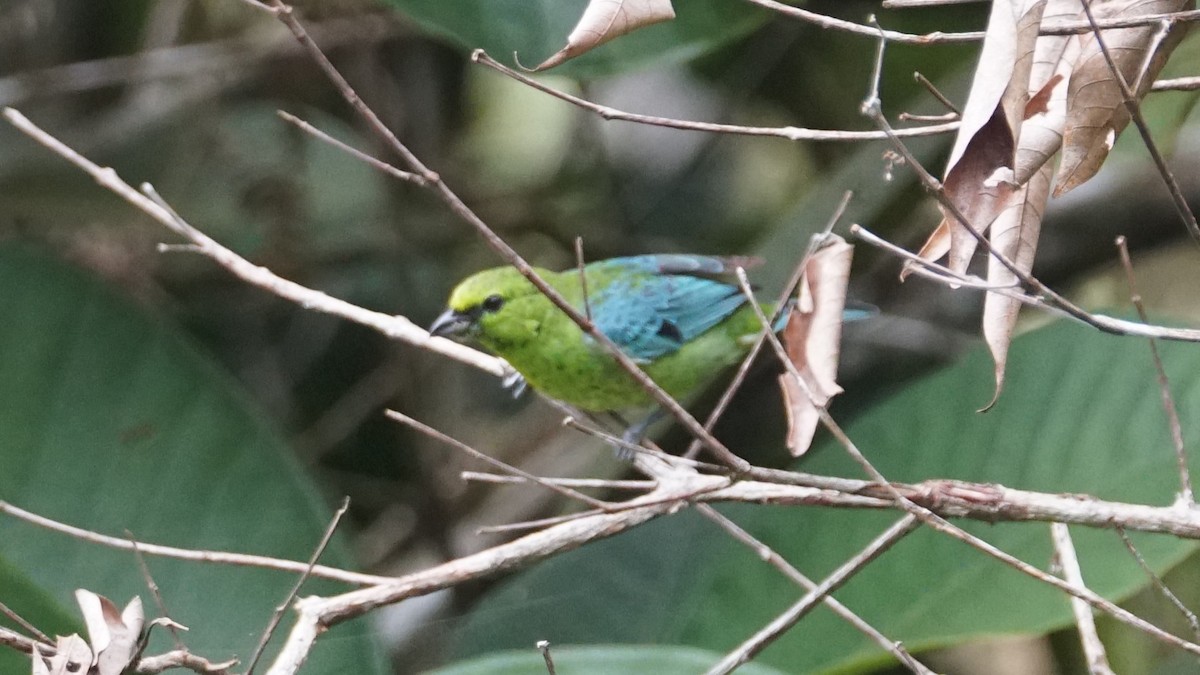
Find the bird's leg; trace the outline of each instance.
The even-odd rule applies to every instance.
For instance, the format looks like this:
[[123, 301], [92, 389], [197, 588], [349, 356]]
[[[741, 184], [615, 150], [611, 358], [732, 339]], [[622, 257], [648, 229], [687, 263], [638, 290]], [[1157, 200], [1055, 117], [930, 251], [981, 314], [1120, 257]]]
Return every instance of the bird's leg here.
[[514, 399], [520, 398], [526, 389], [527, 385], [527, 380], [518, 372], [514, 371], [502, 379], [501, 383], [504, 388], [508, 390]]
[[[652, 425], [664, 418], [666, 412], [661, 408], [657, 408], [639, 421], [631, 425], [627, 424], [618, 415], [617, 419], [621, 421], [625, 429], [622, 435], [622, 440], [629, 445], [639, 445]], [[625, 445], [615, 447], [617, 458], [627, 461], [632, 461], [636, 453], [629, 447]]]

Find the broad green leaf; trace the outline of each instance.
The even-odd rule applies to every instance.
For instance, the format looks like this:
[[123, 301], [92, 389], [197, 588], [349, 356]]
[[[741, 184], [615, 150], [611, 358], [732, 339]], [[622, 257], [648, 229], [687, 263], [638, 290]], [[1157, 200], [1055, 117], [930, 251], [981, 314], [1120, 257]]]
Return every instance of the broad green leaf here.
[[[0, 555], [0, 601], [22, 618], [50, 636], [83, 632], [83, 622], [78, 613], [72, 613], [73, 606], [64, 606], [21, 572], [10, 565]], [[7, 648], [0, 648], [0, 672], [27, 672], [31, 666], [29, 656]], [[27, 636], [26, 630], [6, 618], [0, 616], [0, 625]]]
[[[990, 397], [991, 362], [980, 350], [958, 365], [921, 380], [862, 415], [849, 429], [849, 434], [888, 477], [903, 481], [948, 478], [997, 483], [1033, 490], [1086, 493], [1107, 499], [1166, 505], [1178, 487], [1170, 443], [1145, 342], [1103, 335], [1073, 324], [1059, 324], [1017, 339], [1011, 348], [1009, 389], [985, 416], [973, 411]], [[698, 646], [721, 652], [735, 646], [803, 595], [775, 571], [694, 513], [686, 512], [554, 559], [501, 585], [479, 605], [459, 634], [460, 656], [528, 645], [541, 638], [560, 643], [631, 643]], [[892, 638], [916, 650], [1004, 633], [1042, 634], [1072, 622], [1064, 596], [957, 542], [920, 529], [854, 578], [836, 597]], [[722, 509], [816, 580], [828, 574], [899, 516], [893, 513], [736, 505]], [[821, 607], [761, 655], [759, 662], [791, 672], [858, 672], [888, 662], [888, 656], [826, 609]], [[1073, 527], [1073, 533], [1088, 586], [1110, 598], [1125, 598], [1145, 584], [1145, 577], [1112, 531]], [[1033, 564], [1046, 569], [1051, 557], [1048, 525], [1041, 523], [972, 523], [968, 529]], [[1181, 412], [1200, 409], [1200, 348], [1172, 343], [1162, 347]], [[1134, 538], [1151, 565], [1161, 572], [1182, 560], [1194, 547], [1192, 542], [1147, 535]], [[825, 441], [799, 466], [815, 473], [861, 476], [839, 446]], [[1193, 441], [1200, 436], [1200, 421], [1184, 412], [1185, 438]]]
[[[331, 513], [273, 430], [227, 377], [162, 322], [152, 319], [82, 273], [29, 249], [9, 247], [0, 250], [0, 415], [0, 498], [24, 509], [77, 526], [120, 537], [127, 531], [146, 541], [195, 549], [231, 550], [305, 561], [318, 541]], [[249, 656], [275, 606], [283, 600], [295, 577], [275, 572], [151, 557], [149, 566], [174, 619], [192, 628], [184, 637], [192, 651], [215, 660]], [[73, 590], [83, 588], [107, 596], [122, 607], [133, 595], [142, 595], [148, 609], [154, 606], [133, 555], [44, 530], [11, 518], [0, 517], [0, 568], [10, 567], [33, 583], [17, 587], [21, 593], [41, 592], [74, 615]], [[318, 645], [306, 673], [384, 672], [379, 648], [359, 624]], [[354, 564], [344, 547], [335, 542], [322, 561], [342, 567]], [[311, 583], [306, 593], [332, 592], [333, 584]], [[9, 586], [2, 585], [0, 599], [7, 601]], [[170, 647], [162, 638], [151, 649]]]
[[[566, 675], [625, 675], [629, 673], [653, 673], [657, 675], [693, 675], [704, 670], [721, 657], [718, 653], [698, 649], [677, 647], [608, 645], [593, 647], [568, 646], [564, 647], [551, 646], [551, 653], [557, 674]], [[526, 650], [499, 652], [439, 669], [430, 675], [526, 675], [544, 670], [544, 659], [537, 650], [531, 647]], [[737, 670], [742, 675], [780, 675], [781, 671], [751, 663]]]
[[[395, 0], [385, 0], [388, 4], [413, 18], [430, 31], [444, 36], [467, 49], [483, 48], [496, 59], [510, 64], [514, 51], [528, 67], [539, 63], [562, 48], [587, 5], [587, 0]], [[764, 22], [766, 14], [746, 4], [729, 0], [690, 0], [675, 3], [676, 18], [672, 21], [640, 29], [566, 63], [553, 72], [582, 77], [600, 76], [663, 62], [676, 62], [694, 58], [744, 35]]]

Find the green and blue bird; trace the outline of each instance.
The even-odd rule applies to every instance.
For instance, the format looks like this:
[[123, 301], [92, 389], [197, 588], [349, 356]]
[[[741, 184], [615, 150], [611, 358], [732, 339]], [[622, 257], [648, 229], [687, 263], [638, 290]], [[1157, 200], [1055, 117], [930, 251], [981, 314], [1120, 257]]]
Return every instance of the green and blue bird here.
[[[746, 266], [746, 259], [678, 254], [661, 254], [608, 259], [584, 266], [588, 307], [578, 268], [557, 272], [536, 268], [537, 273], [580, 312], [589, 311], [595, 325], [672, 397], [684, 400], [746, 354], [763, 329], [741, 289], [728, 278], [736, 265]], [[650, 406], [654, 401], [602, 348], [510, 265], [478, 272], [461, 282], [451, 293], [446, 311], [429, 328], [434, 335], [467, 337], [506, 360], [524, 378], [515, 382], [518, 393], [525, 383], [547, 396], [587, 411], [613, 411]]]

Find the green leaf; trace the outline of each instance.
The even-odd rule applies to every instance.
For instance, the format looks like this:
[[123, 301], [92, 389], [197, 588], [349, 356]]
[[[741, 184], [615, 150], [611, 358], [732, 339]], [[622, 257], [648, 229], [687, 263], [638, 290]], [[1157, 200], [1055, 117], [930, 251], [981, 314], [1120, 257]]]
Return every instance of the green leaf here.
[[[0, 601], [19, 616], [49, 636], [70, 634], [83, 631], [83, 623], [77, 612], [72, 614], [69, 608], [62, 605], [31, 580], [0, 557]], [[6, 647], [0, 650], [0, 672], [8, 673], [27, 672], [30, 668], [29, 656]], [[28, 632], [13, 622], [0, 615], [0, 624], [29, 637]]]
[[[496, 59], [510, 64], [514, 52], [528, 66], [539, 63], [565, 45], [569, 34], [588, 3], [584, 0], [420, 0], [385, 0], [392, 6], [413, 18], [429, 31], [446, 37], [468, 49], [483, 48]], [[551, 72], [579, 77], [595, 77], [666, 62], [678, 62], [694, 58], [745, 35], [765, 21], [767, 14], [742, 3], [729, 0], [689, 0], [675, 5], [676, 20], [637, 30], [556, 68]]]
[[[849, 435], [890, 479], [905, 481], [945, 478], [998, 483], [1032, 490], [1087, 493], [1106, 499], [1168, 505], [1178, 487], [1170, 442], [1144, 341], [1115, 338], [1072, 324], [1059, 324], [1017, 339], [1012, 348], [1009, 386], [997, 406], [984, 416], [973, 412], [989, 395], [991, 362], [981, 350], [958, 365], [921, 380], [862, 415], [849, 429]], [[556, 558], [499, 586], [471, 615], [459, 634], [459, 654], [471, 655], [548, 640], [552, 643], [639, 643], [693, 645], [719, 651], [731, 649], [797, 600], [803, 592], [697, 515], [687, 511]], [[955, 541], [923, 529], [915, 532], [849, 582], [836, 597], [890, 637], [916, 649], [947, 645], [990, 635], [1047, 633], [1072, 621], [1065, 596]], [[816, 580], [826, 576], [898, 517], [897, 513], [732, 505], [721, 509]], [[791, 672], [857, 672], [887, 663], [889, 657], [825, 608], [819, 608], [760, 656], [760, 662]], [[1112, 531], [1073, 527], [1073, 533], [1088, 586], [1110, 598], [1125, 598], [1145, 584], [1145, 577]], [[1047, 523], [971, 523], [966, 528], [1034, 565], [1046, 568], [1052, 555]], [[1180, 411], [1200, 410], [1200, 349], [1175, 343], [1162, 346]], [[1139, 536], [1136, 540], [1149, 563], [1161, 572], [1193, 551], [1195, 543], [1164, 536]], [[862, 477], [838, 445], [826, 441], [800, 466], [808, 472]], [[1185, 438], [1197, 439], [1200, 423], [1185, 414]]]
[[[567, 646], [563, 647], [552, 646], [551, 653], [557, 673], [564, 675], [624, 675], [630, 673], [653, 673], [657, 675], [693, 675], [704, 670], [720, 658], [719, 654], [699, 649], [679, 647], [635, 646], [608, 645], [596, 647]], [[544, 670], [543, 658], [535, 648], [496, 653], [436, 670], [432, 675], [526, 675]], [[737, 669], [741, 675], [780, 675], [781, 671], [751, 663]]]
[[[154, 320], [80, 272], [28, 249], [7, 247], [0, 256], [0, 416], [0, 499], [53, 519], [120, 538], [127, 531], [145, 541], [194, 549], [228, 550], [306, 561], [319, 539], [331, 513], [277, 435], [225, 375], [162, 322]], [[295, 577], [278, 572], [150, 557], [147, 562], [173, 618], [191, 628], [184, 638], [194, 653], [216, 660], [250, 655], [275, 606], [283, 600]], [[133, 595], [142, 595], [150, 615], [154, 606], [133, 555], [44, 530], [11, 518], [0, 518], [0, 568], [10, 567], [63, 607], [75, 612], [74, 588], [87, 588], [123, 606]], [[318, 644], [306, 673], [385, 673], [380, 649], [360, 624]], [[323, 556], [323, 563], [348, 567], [354, 565], [344, 546], [336, 542]], [[338, 586], [314, 582], [304, 588], [306, 593], [332, 592]], [[162, 637], [150, 649], [171, 647]]]

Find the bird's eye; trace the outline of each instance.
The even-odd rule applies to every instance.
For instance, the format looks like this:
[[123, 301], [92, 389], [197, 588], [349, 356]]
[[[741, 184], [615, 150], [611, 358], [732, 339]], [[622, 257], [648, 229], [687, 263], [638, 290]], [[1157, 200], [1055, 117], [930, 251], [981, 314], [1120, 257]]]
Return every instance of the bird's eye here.
[[490, 313], [498, 311], [504, 304], [504, 299], [498, 295], [490, 295], [482, 303], [483, 310]]

